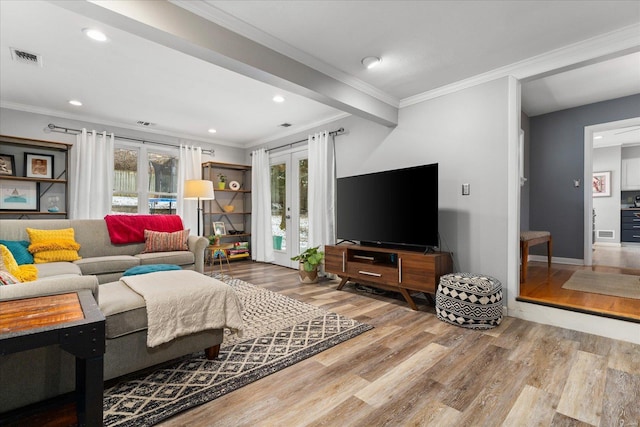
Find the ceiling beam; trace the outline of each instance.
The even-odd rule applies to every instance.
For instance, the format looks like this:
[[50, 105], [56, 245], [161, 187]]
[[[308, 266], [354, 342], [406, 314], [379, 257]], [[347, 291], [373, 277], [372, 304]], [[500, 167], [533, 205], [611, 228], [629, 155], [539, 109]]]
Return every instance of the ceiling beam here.
[[89, 1], [66, 0], [53, 3], [67, 9], [144, 38], [240, 74], [317, 101], [321, 103], [389, 127], [396, 127], [398, 120], [398, 108], [275, 51], [169, 2], [165, 0]]

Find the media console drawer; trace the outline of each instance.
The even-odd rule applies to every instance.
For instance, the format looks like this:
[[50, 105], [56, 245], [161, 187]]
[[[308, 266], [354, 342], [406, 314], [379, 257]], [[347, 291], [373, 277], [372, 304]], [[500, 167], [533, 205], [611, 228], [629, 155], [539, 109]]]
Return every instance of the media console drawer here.
[[364, 281], [368, 281], [385, 284], [398, 284], [398, 269], [393, 267], [383, 266], [370, 263], [350, 262], [348, 264], [347, 271], [348, 275], [356, 281], [360, 280]]

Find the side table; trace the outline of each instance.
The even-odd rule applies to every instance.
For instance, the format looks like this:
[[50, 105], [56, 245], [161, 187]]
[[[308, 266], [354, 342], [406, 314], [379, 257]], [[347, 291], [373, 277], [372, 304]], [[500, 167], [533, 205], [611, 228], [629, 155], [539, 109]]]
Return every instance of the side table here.
[[0, 303], [0, 356], [56, 344], [76, 358], [76, 391], [78, 426], [103, 426], [103, 357], [105, 350], [105, 319], [89, 289], [76, 292], [2, 301]]
[[212, 267], [211, 274], [213, 274], [213, 269], [215, 262], [215, 255], [219, 252], [223, 253], [218, 257], [220, 266], [220, 273], [223, 274], [223, 267], [222, 254], [226, 260], [229, 276], [232, 276], [229, 260], [229, 256], [226, 250], [234, 249], [232, 248], [234, 247], [233, 243], [221, 243], [217, 245], [209, 245], [207, 249], [211, 250]]

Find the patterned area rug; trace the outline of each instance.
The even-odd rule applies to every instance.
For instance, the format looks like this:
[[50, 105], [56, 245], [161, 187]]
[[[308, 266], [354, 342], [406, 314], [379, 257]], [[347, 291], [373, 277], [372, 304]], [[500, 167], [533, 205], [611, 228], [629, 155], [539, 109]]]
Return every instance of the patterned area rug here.
[[214, 399], [314, 355], [369, 330], [371, 326], [274, 292], [261, 288], [240, 280], [218, 275], [218, 279], [223, 280], [235, 289], [244, 306], [243, 317], [245, 329], [242, 339], [226, 330], [219, 358], [215, 360], [207, 360], [203, 353], [196, 353], [154, 370], [124, 378], [117, 384], [104, 390], [104, 426], [150, 426], [180, 412]]

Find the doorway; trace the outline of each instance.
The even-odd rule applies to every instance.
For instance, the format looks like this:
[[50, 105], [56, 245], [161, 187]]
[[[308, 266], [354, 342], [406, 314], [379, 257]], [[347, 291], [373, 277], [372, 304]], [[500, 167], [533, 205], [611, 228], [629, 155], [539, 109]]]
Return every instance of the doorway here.
[[308, 247], [308, 156], [306, 148], [284, 153], [277, 153], [270, 156], [271, 204], [271, 221], [275, 264], [298, 269], [298, 262], [290, 259], [304, 250]]
[[[598, 209], [594, 209], [593, 186], [585, 187], [584, 198], [584, 266], [609, 266], [623, 268], [638, 269], [637, 263], [626, 261], [635, 259], [634, 255], [638, 253], [636, 247], [625, 248], [620, 241], [620, 223], [616, 227], [604, 227], [617, 230], [617, 237], [612, 244], [600, 243], [596, 245], [597, 221], [604, 217], [620, 219], [620, 207], [625, 202], [621, 199], [620, 176], [621, 165], [618, 165], [617, 170], [614, 169], [611, 184], [611, 204], [598, 204]], [[584, 127], [584, 183], [591, 183], [594, 170], [594, 150], [600, 147], [624, 147], [630, 144], [639, 142], [637, 135], [640, 131], [640, 117]], [[597, 135], [606, 137], [599, 140], [593, 139]]]

